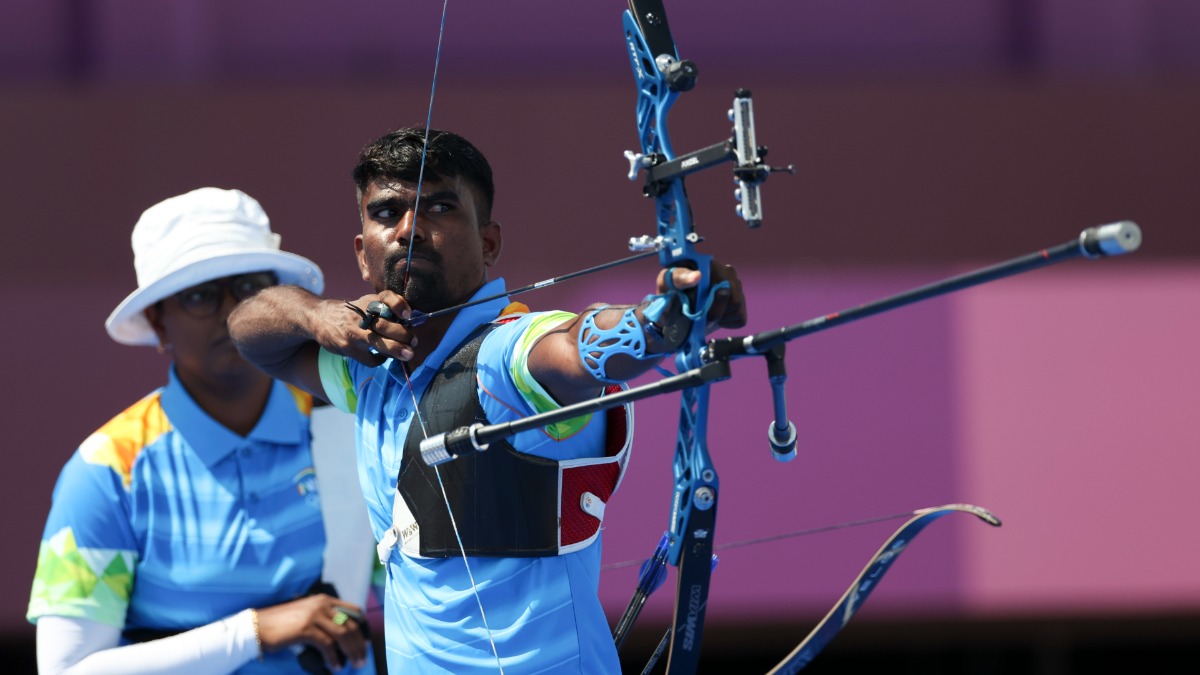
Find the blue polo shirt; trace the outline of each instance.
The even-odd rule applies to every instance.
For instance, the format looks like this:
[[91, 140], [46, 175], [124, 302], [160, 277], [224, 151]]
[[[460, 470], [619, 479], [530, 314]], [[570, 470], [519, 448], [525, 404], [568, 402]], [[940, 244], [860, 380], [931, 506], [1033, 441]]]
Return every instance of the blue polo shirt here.
[[[188, 394], [171, 369], [168, 384], [129, 407], [84, 441], [60, 473], [41, 544], [27, 618], [33, 622], [46, 615], [82, 618], [126, 629], [186, 630], [224, 618], [248, 607], [267, 607], [302, 596], [321, 575], [325, 536], [309, 444], [310, 396], [278, 382], [274, 384], [261, 419], [247, 437], [239, 436], [208, 416]], [[238, 672], [303, 673], [293, 652], [285, 650], [248, 664]]]
[[[411, 557], [394, 548], [386, 563], [385, 621], [388, 668], [395, 673], [495, 673], [499, 671], [479, 609], [481, 603], [504, 670], [515, 673], [619, 673], [620, 665], [598, 594], [601, 546], [600, 540], [577, 552], [557, 556], [519, 558], [455, 557], [434, 559]], [[325, 352], [321, 354], [323, 387], [336, 406], [356, 414], [360, 477], [377, 541], [391, 528], [397, 479], [405, 441], [415, 418], [415, 404], [444, 360], [476, 328], [497, 318], [509, 303], [504, 298], [461, 310], [432, 354], [406, 378], [399, 362], [389, 361], [375, 368]], [[525, 417], [546, 405], [539, 386], [522, 377], [521, 368], [538, 331], [561, 322], [570, 314], [530, 314], [493, 330], [482, 343], [478, 358], [479, 398], [490, 421], [497, 423]], [[518, 451], [561, 460], [604, 455], [604, 415], [594, 415], [578, 422], [565, 435], [532, 429], [509, 440]], [[483, 286], [474, 297], [497, 295], [505, 290], [502, 278]], [[472, 590], [471, 575], [481, 596], [478, 603]]]

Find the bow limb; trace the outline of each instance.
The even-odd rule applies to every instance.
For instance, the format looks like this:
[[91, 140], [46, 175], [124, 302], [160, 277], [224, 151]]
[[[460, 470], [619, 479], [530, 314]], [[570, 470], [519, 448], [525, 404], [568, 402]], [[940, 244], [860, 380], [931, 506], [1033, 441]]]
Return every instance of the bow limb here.
[[[710, 387], [707, 383], [681, 391], [681, 407], [674, 459], [674, 489], [667, 558], [678, 569], [675, 608], [667, 659], [667, 673], [695, 673], [699, 666], [699, 656], [712, 567], [711, 561], [720, 483], [708, 451], [706, 438]], [[626, 40], [638, 90], [637, 119], [642, 155], [631, 157], [635, 174], [639, 163], [648, 170], [676, 159], [667, 128], [668, 112], [680, 93], [693, 87], [696, 72], [693, 63], [679, 60], [661, 0], [630, 0], [630, 10], [624, 13]], [[692, 293], [675, 295], [693, 325], [675, 360], [679, 373], [699, 367], [705, 338], [705, 327], [710, 291], [710, 256], [695, 251], [696, 236], [681, 172], [661, 181], [648, 177], [646, 194], [655, 198], [660, 262], [663, 268], [684, 267], [700, 270], [700, 278]]]
[[991, 526], [998, 527], [1002, 523], [989, 510], [969, 504], [952, 504], [915, 511], [913, 516], [891, 535], [869, 561], [837, 603], [799, 645], [767, 674], [772, 675], [796, 673], [806, 666], [828, 644], [853, 616], [866, 600], [896, 559], [913, 539], [930, 523], [950, 513], [961, 512], [973, 515]]
[[[677, 158], [667, 128], [668, 113], [680, 93], [692, 89], [698, 73], [694, 63], [680, 59], [671, 34], [662, 0], [631, 0], [623, 18], [627, 48], [637, 87], [636, 114], [641, 153], [626, 152], [631, 164], [630, 179], [643, 169], [646, 173], [645, 195], [656, 200], [656, 237], [632, 240], [632, 247], [657, 245], [662, 268], [684, 267], [699, 271], [699, 282], [685, 293], [673, 290], [672, 297], [691, 324], [687, 335], [674, 360], [680, 374], [703, 367], [707, 317], [715, 292], [725, 284], [713, 285], [711, 275], [711, 257], [694, 249], [700, 238], [695, 232], [683, 178], [688, 174], [730, 159], [738, 164], [733, 173], [740, 186], [738, 212], [752, 228], [761, 223], [758, 186], [772, 169], [762, 164], [755, 143], [749, 93], [741, 89], [736, 96], [731, 117], [736, 129], [732, 138]], [[667, 673], [695, 673], [698, 665], [711, 572], [711, 562], [720, 483], [706, 444], [710, 385], [706, 382], [683, 390], [674, 458], [674, 493], [668, 533], [667, 561], [677, 567], [676, 603], [668, 653]]]

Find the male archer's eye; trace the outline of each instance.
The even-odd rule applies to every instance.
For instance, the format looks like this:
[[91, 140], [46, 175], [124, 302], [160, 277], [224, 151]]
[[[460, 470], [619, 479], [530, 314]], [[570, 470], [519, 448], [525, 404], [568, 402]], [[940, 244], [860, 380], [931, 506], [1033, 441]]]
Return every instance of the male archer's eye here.
[[435, 202], [430, 204], [427, 210], [428, 213], [438, 214], [450, 211], [454, 207], [450, 204], [445, 202]]

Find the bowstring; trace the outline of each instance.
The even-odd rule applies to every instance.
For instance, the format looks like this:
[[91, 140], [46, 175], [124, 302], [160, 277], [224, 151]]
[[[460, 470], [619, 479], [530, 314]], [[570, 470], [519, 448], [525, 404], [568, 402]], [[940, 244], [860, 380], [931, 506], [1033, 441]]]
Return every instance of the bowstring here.
[[[411, 263], [414, 246], [415, 231], [420, 212], [420, 203], [428, 149], [428, 145], [443, 39], [448, 7], [448, 0], [444, 0], [438, 36], [429, 102], [414, 202], [405, 272], [401, 288], [407, 290], [411, 269]], [[439, 468], [435, 466], [434, 470], [471, 587], [472, 592], [478, 606], [487, 637], [500, 674], [504, 675], [504, 670], [486, 614], [479, 590], [469, 563], [465, 549]], [[416, 418], [424, 438], [428, 439], [429, 433], [421, 414], [418, 400], [405, 363], [401, 363], [401, 370], [404, 374], [407, 387], [412, 398]], [[418, 457], [411, 461], [421, 461]]]
[[406, 290], [410, 276], [415, 231], [418, 217], [427, 153], [432, 114], [436, 92], [436, 88], [440, 58], [448, 7], [448, 0], [444, 0], [439, 29], [437, 45], [435, 52], [435, 60], [431, 84], [431, 91], [424, 131], [424, 136], [413, 210], [412, 227], [410, 231], [408, 253], [406, 261], [405, 273], [401, 287]]
[[[719, 551], [756, 545], [792, 538], [811, 535], [881, 522], [914, 516], [916, 511], [878, 516], [857, 520], [799, 530], [762, 537], [735, 541], [712, 546], [714, 551]], [[615, 570], [642, 564], [646, 560], [638, 559], [605, 564], [601, 568], [602, 572]]]
[[[470, 567], [464, 545], [449, 501], [447, 492], [438, 466], [433, 467], [459, 549], [483, 623], [499, 671], [503, 675], [504, 671], [502, 665], [476, 582]], [[400, 363], [400, 369], [405, 377], [406, 384], [413, 401], [415, 418], [421, 429], [423, 437], [427, 439], [429, 435], [428, 429], [420, 412], [419, 403], [410, 379], [406, 364]], [[421, 461], [418, 457], [410, 461]]]

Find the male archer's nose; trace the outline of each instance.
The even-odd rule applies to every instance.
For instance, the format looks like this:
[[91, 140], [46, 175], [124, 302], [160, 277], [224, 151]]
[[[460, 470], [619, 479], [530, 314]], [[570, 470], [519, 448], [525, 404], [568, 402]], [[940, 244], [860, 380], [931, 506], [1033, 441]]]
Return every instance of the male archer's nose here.
[[396, 240], [411, 243], [418, 240], [423, 240], [425, 236], [423, 224], [419, 218], [417, 218], [415, 212], [410, 210], [405, 215], [401, 220], [396, 230]]

